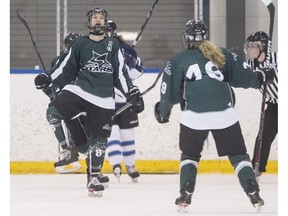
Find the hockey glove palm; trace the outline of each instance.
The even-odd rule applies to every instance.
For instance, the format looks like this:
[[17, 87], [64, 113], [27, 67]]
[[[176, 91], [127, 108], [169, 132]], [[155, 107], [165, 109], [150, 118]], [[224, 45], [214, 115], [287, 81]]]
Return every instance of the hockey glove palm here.
[[[154, 110], [154, 114], [155, 118], [158, 122], [162, 124], [164, 123], [168, 123], [169, 121], [169, 116], [168, 118], [166, 117], [161, 116], [160, 111], [160, 102], [157, 102], [155, 105]], [[170, 116], [170, 113], [167, 115]]]
[[258, 76], [259, 76], [261, 85], [266, 84], [272, 84], [275, 76], [275, 72], [274, 68], [261, 68], [258, 72], [257, 70]]
[[36, 89], [43, 89], [48, 86], [49, 86], [49, 85], [52, 81], [50, 77], [46, 74], [45, 73], [41, 73], [37, 75], [34, 80], [34, 83], [36, 87]]

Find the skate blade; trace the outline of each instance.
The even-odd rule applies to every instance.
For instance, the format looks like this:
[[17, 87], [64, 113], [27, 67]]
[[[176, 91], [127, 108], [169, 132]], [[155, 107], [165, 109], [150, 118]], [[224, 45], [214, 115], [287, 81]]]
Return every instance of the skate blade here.
[[118, 183], [120, 183], [120, 179], [121, 175], [120, 174], [116, 174], [118, 175], [115, 175], [118, 181]]
[[103, 196], [103, 192], [102, 191], [98, 191], [88, 190], [88, 196], [91, 197], [98, 197], [99, 198]]
[[255, 209], [256, 207], [256, 212], [259, 213], [261, 213], [261, 209], [262, 205], [258, 203], [256, 204], [254, 204]]
[[121, 171], [122, 170], [118, 167], [114, 169], [114, 174], [118, 181], [118, 183], [120, 183]]
[[177, 211], [180, 213], [187, 213], [188, 211], [188, 206], [190, 205], [183, 203], [185, 204], [180, 205], [176, 205], [178, 206]]
[[132, 183], [138, 183], [138, 177], [134, 178], [132, 178]]
[[62, 166], [55, 167], [56, 172], [60, 174], [62, 174], [74, 172], [80, 170], [82, 167], [80, 163], [78, 162], [80, 161], [75, 161], [77, 162], [74, 162], [70, 164]]

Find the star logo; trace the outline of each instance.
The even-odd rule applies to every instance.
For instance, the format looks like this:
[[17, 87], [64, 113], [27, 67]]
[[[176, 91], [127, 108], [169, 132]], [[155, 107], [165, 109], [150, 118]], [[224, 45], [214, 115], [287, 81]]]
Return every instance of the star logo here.
[[93, 72], [110, 73], [112, 73], [113, 72], [111, 63], [108, 61], [107, 60], [108, 53], [100, 54], [92, 50], [93, 56], [87, 63], [84, 67], [84, 70], [87, 70]]

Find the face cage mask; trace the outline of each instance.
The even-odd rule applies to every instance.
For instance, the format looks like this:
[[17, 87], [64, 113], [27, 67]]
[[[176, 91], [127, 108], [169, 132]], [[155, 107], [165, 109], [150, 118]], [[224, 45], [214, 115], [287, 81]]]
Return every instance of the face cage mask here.
[[[90, 30], [90, 33], [97, 35], [101, 35], [104, 34], [104, 30], [105, 30], [107, 24], [108, 16], [107, 11], [106, 13], [104, 9], [98, 8], [100, 9], [96, 9], [92, 11], [91, 11], [88, 18], [86, 18], [87, 26]], [[98, 25], [96, 25], [92, 27], [91, 24], [91, 20], [93, 15], [96, 15], [94, 14], [99, 14], [103, 15], [105, 20], [104, 22], [104, 26]]]

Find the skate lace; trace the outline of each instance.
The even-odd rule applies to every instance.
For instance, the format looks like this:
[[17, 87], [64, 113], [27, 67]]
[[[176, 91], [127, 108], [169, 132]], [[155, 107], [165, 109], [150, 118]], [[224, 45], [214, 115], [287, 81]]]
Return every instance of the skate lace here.
[[59, 156], [60, 160], [64, 160], [68, 159], [71, 155], [71, 153], [69, 149], [64, 149], [66, 150], [61, 151]]
[[127, 166], [127, 169], [128, 173], [134, 173], [138, 171], [136, 169], [135, 166]]
[[87, 186], [90, 187], [91, 185], [95, 185], [93, 186], [98, 185], [100, 184], [100, 183], [98, 179], [96, 178], [98, 177], [93, 177], [90, 181]]

